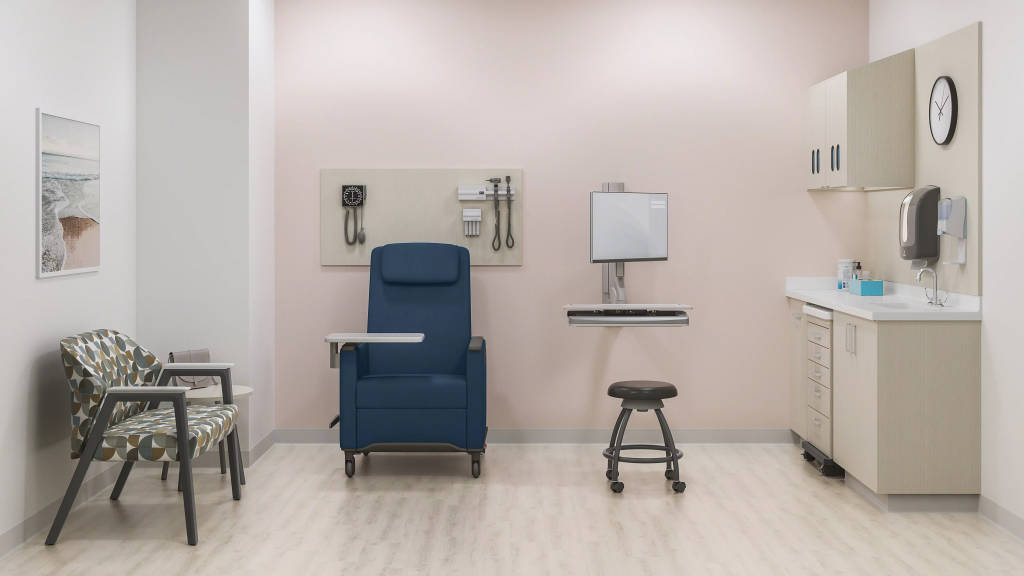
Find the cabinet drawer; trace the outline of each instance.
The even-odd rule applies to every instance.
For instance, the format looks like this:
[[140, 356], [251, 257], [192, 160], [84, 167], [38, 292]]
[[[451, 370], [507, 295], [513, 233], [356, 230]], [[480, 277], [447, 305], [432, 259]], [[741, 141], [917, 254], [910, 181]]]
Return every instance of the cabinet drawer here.
[[807, 380], [807, 405], [823, 415], [831, 418], [831, 390], [811, 380]]
[[807, 359], [826, 367], [831, 367], [831, 352], [829, 349], [811, 342], [807, 342]]
[[830, 419], [812, 408], [806, 408], [807, 418], [806, 427], [807, 435], [806, 439], [821, 451], [827, 456], [831, 457], [832, 453], [832, 443], [831, 439], [832, 433]]
[[807, 322], [807, 340], [815, 343], [826, 348], [831, 348], [831, 338], [830, 329], [811, 322]]
[[806, 377], [826, 387], [831, 389], [832, 385], [831, 383], [830, 368], [820, 365], [813, 361], [809, 360], [806, 363]]

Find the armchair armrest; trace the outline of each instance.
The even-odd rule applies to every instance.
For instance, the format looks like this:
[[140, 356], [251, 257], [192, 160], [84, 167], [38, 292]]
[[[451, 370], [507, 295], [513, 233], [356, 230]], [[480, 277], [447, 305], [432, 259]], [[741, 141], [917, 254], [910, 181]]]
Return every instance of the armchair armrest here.
[[209, 363], [169, 363], [164, 365], [158, 381], [157, 387], [169, 388], [166, 385], [170, 378], [174, 376], [211, 376], [220, 378], [222, 393], [222, 400], [224, 404], [233, 404], [233, 394], [231, 384], [231, 369], [235, 363], [225, 362]]
[[180, 397], [184, 397], [189, 389], [188, 387], [172, 386], [117, 386], [106, 389], [106, 393], [112, 400], [121, 401], [136, 401], [143, 400], [147, 401], [156, 400], [173, 400]]
[[485, 444], [486, 430], [486, 345], [484, 337], [475, 336], [470, 339], [467, 347], [466, 368], [467, 398], [467, 442], [469, 450], [482, 450]]
[[221, 371], [230, 369], [234, 367], [234, 363], [226, 362], [209, 362], [205, 363], [201, 362], [177, 362], [175, 363], [168, 363], [163, 365], [163, 369], [177, 372], [200, 371], [204, 372], [203, 374], [182, 374], [185, 375], [197, 375], [201, 376], [210, 375], [220, 375], [218, 374], [211, 374], [206, 372]]
[[353, 348], [359, 344], [366, 343], [421, 343], [426, 336], [422, 333], [331, 333], [326, 336], [324, 341], [330, 344], [330, 368], [338, 368], [339, 345], [343, 348]]

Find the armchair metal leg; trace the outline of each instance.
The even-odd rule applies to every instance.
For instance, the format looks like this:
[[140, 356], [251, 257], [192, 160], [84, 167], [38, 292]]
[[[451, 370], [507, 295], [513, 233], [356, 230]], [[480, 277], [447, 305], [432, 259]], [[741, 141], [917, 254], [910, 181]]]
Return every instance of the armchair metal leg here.
[[68, 515], [86, 474], [88, 468], [99, 447], [103, 432], [110, 418], [115, 402], [106, 397], [101, 405], [85, 443], [79, 460], [53, 523], [45, 541], [48, 546], [56, 543]]
[[237, 433], [233, 436], [236, 449], [239, 456], [239, 479], [241, 485], [245, 485], [246, 481], [244, 469], [244, 464], [241, 458], [241, 451], [240, 444]]
[[81, 456], [71, 479], [64, 497], [45, 541], [46, 545], [51, 545], [55, 544], [62, 530], [64, 524], [83, 481], [87, 470], [91, 462], [91, 458]]
[[222, 475], [226, 473], [225, 446], [224, 442], [222, 439], [218, 444], [219, 455], [220, 471]]
[[185, 514], [186, 520], [187, 540], [189, 545], [196, 545], [198, 541], [191, 456], [187, 418], [187, 411], [184, 397], [174, 400], [174, 407], [179, 460], [180, 464], [179, 483], [183, 485]]
[[240, 450], [238, 449], [237, 432], [234, 428], [229, 435], [228, 442], [230, 470], [231, 474], [232, 496], [234, 500], [241, 500], [240, 475], [241, 466], [240, 455]]
[[166, 481], [168, 475], [169, 467], [169, 462], [163, 462], [162, 467], [161, 475], [161, 479], [162, 481]]
[[118, 500], [135, 462], [133, 461], [125, 461], [123, 464], [110, 496], [110, 500]]

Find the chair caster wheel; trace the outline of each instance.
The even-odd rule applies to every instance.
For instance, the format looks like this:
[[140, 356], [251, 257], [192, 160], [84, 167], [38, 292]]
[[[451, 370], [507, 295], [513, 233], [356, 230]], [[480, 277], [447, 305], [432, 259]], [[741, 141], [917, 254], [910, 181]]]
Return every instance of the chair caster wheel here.
[[677, 493], [681, 493], [685, 491], [686, 487], [686, 483], [682, 481], [676, 481], [672, 483], [672, 487], [673, 491]]
[[612, 470], [607, 470], [606, 473], [606, 478], [609, 480], [617, 480], [618, 476], [618, 473]]
[[810, 462], [814, 460], [815, 458], [813, 455], [806, 451], [805, 450], [802, 454], [802, 455], [805, 461]]
[[471, 470], [473, 478], [479, 478], [481, 471], [480, 467], [480, 463], [478, 460], [474, 460], [471, 465]]
[[665, 478], [669, 480], [673, 480], [673, 471], [670, 469], [666, 469], [664, 473]]
[[345, 464], [345, 472], [346, 476], [350, 478], [354, 476], [355, 470], [355, 463], [354, 459], [352, 460], [346, 459]]
[[615, 493], [621, 493], [624, 489], [624, 483], [620, 481], [613, 481], [610, 486], [611, 490]]
[[370, 455], [370, 451], [366, 450], [368, 451], [362, 451], [361, 454], [365, 457]]

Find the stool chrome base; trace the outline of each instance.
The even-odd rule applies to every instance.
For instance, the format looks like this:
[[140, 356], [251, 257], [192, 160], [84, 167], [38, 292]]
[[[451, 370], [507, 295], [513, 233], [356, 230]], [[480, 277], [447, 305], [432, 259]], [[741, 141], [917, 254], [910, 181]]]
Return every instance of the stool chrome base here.
[[[651, 402], [640, 402], [633, 400], [623, 400], [622, 408], [612, 432], [609, 447], [603, 451], [603, 455], [608, 461], [606, 478], [611, 481], [610, 488], [614, 493], [621, 493], [624, 488], [623, 482], [619, 481], [618, 466], [620, 462], [633, 463], [666, 463], [665, 478], [672, 481], [672, 488], [675, 493], [682, 493], [687, 485], [679, 479], [679, 459], [683, 457], [683, 453], [675, 447], [672, 435], [661, 409], [664, 405], [660, 400]], [[634, 409], [641, 411], [655, 410], [664, 439], [665, 445], [643, 444], [622, 444], [624, 434], [630, 415]], [[664, 452], [664, 457], [635, 457], [623, 456], [621, 452], [630, 450], [647, 450]]]

